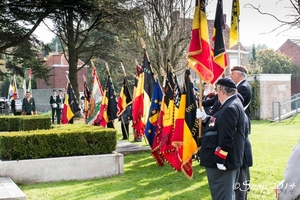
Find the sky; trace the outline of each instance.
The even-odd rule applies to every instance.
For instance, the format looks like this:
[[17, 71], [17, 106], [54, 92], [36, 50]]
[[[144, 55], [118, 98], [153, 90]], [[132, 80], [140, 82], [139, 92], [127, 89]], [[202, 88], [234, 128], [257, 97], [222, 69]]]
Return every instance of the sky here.
[[[260, 8], [262, 12], [270, 13], [273, 14], [280, 19], [284, 21], [288, 21], [293, 18], [286, 16], [295, 12], [289, 0], [240, 0], [240, 39], [241, 43], [245, 46], [249, 46], [261, 44], [265, 44], [268, 48], [272, 48], [276, 50], [288, 39], [300, 39], [300, 30], [294, 29], [290, 29], [286, 32], [284, 28], [271, 32], [281, 24], [273, 18], [269, 16], [260, 14], [259, 12], [252, 8], [246, 5], [250, 3], [255, 6]], [[39, 39], [40, 39], [46, 43], [49, 43], [54, 36], [52, 33], [47, 30], [46, 26], [42, 24], [35, 32]], [[231, 10], [232, 4], [232, 0], [223, 0], [223, 13], [226, 14], [226, 24], [230, 26]], [[215, 19], [215, 13], [217, 0], [208, 0], [208, 6], [206, 7], [207, 19]]]
[[[281, 25], [277, 20], [269, 16], [261, 14], [256, 10], [246, 4], [252, 3], [251, 4], [256, 7], [260, 7], [261, 12], [270, 13], [274, 15], [278, 18], [285, 21], [288, 21], [294, 18], [286, 17], [294, 12], [290, 0], [240, 0], [240, 24], [239, 22], [240, 30], [240, 39], [241, 43], [245, 46], [249, 46], [261, 44], [266, 44], [268, 48], [272, 48], [276, 50], [288, 39], [300, 39], [300, 30], [292, 29], [284, 32], [285, 28], [282, 28], [277, 31], [273, 32], [271, 31], [273, 30]], [[232, 0], [223, 0], [223, 13], [226, 14], [226, 24], [230, 26], [231, 12], [232, 4]], [[206, 8], [206, 12], [208, 15], [207, 19], [215, 19], [215, 13], [217, 0], [207, 0], [210, 2]]]

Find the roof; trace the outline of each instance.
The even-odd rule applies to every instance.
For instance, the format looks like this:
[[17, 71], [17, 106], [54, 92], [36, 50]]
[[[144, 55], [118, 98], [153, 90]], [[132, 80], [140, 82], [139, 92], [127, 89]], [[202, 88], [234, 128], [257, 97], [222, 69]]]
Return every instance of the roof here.
[[[67, 60], [64, 55], [65, 54], [54, 53], [56, 54], [50, 54], [50, 55], [45, 63], [45, 66], [54, 67], [68, 67], [69, 65], [68, 61]], [[85, 64], [84, 63], [84, 62], [79, 59], [78, 58], [77, 66], [80, 67]]]

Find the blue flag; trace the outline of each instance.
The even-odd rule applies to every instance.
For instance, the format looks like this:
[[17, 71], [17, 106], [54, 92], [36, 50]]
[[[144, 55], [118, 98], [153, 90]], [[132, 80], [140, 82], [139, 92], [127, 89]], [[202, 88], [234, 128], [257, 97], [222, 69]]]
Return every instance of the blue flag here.
[[150, 108], [145, 130], [145, 134], [147, 138], [151, 148], [152, 148], [153, 142], [154, 139], [157, 126], [157, 123], [159, 115], [161, 105], [163, 94], [161, 90], [160, 86], [157, 79], [154, 88], [153, 95], [152, 95]]

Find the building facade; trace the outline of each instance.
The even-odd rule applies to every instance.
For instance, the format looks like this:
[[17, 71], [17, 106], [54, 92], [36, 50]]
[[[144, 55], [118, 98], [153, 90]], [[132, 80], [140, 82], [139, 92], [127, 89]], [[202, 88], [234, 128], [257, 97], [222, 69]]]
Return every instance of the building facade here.
[[[54, 53], [49, 56], [49, 58], [45, 61], [44, 65], [50, 68], [50, 74], [53, 76], [50, 76], [49, 80], [49, 84], [48, 84], [42, 79], [36, 79], [37, 89], [66, 89], [68, 81], [67, 79], [69, 70], [69, 65], [67, 60], [63, 54], [58, 53]], [[78, 81], [78, 88], [79, 92], [83, 92], [84, 90], [84, 80], [83, 75], [87, 78], [88, 74], [88, 65], [85, 66], [78, 71], [77, 77]], [[84, 63], [84, 62], [79, 59], [77, 64], [77, 68], [83, 67]], [[40, 60], [44, 60], [43, 55], [39, 54], [39, 58]]]
[[297, 41], [290, 39], [288, 39], [285, 43], [281, 45], [277, 51], [278, 51], [293, 59], [294, 64], [298, 66], [298, 76], [296, 80], [292, 80], [291, 83], [291, 95], [297, 94], [300, 93], [300, 55], [300, 46]]

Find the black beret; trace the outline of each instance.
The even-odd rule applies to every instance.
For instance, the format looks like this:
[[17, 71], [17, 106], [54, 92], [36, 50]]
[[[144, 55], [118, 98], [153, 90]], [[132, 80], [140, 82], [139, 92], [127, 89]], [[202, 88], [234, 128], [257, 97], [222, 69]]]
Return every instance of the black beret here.
[[235, 88], [236, 90], [236, 85], [233, 81], [232, 79], [228, 78], [222, 78], [218, 80], [217, 85], [220, 85], [225, 86], [231, 88]]
[[233, 71], [238, 71], [243, 72], [247, 74], [247, 69], [245, 67], [241, 66], [235, 66], [230, 70]]

